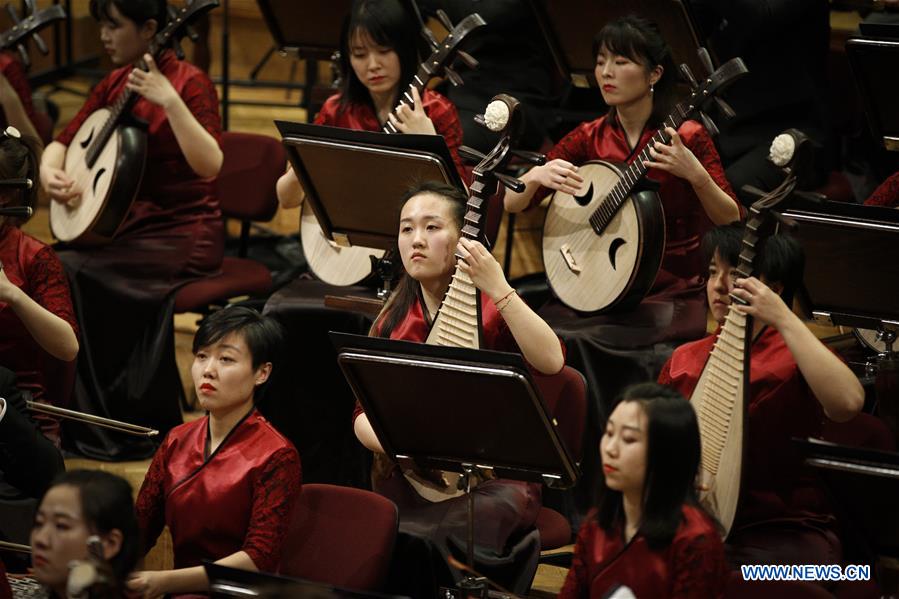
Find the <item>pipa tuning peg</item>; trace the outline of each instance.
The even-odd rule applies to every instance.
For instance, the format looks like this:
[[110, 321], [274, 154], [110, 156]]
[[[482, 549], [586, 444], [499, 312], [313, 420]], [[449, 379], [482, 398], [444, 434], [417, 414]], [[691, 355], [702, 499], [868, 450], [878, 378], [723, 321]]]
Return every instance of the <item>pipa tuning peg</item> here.
[[705, 47], [700, 47], [697, 52], [699, 59], [707, 73], [707, 74], [712, 74], [715, 70], [710, 54]]
[[46, 44], [39, 34], [33, 33], [31, 37], [39, 51], [42, 55], [46, 55], [50, 52]]
[[510, 150], [510, 153], [515, 156], [524, 161], [534, 165], [541, 166], [546, 163], [546, 155], [536, 152], [520, 150]]
[[477, 69], [479, 64], [477, 60], [472, 56], [466, 52], [461, 50], [457, 50], [456, 54], [459, 59], [470, 69]]
[[724, 100], [717, 96], [715, 98], [715, 102], [721, 112], [725, 118], [733, 118], [736, 114], [733, 108]]
[[463, 80], [460, 75], [456, 72], [450, 67], [445, 67], [444, 70], [446, 78], [454, 85], [457, 86], [463, 85]]
[[484, 154], [477, 150], [468, 146], [463, 145], [458, 148], [458, 152], [460, 157], [465, 161], [470, 162], [479, 162], [485, 158]]
[[522, 181], [512, 176], [497, 172], [492, 173], [504, 186], [517, 193], [521, 193], [525, 191], [526, 186]]
[[454, 26], [448, 15], [441, 9], [437, 9], [436, 15], [442, 26], [449, 32], [453, 31]]
[[691, 89], [696, 89], [698, 85], [697, 81], [688, 65], [684, 63], [679, 65], [679, 69], [683, 77], [687, 82], [690, 85]]
[[699, 112], [700, 118], [704, 126], [709, 133], [712, 138], [717, 137], [720, 133], [718, 128], [712, 119], [705, 113], [705, 112], [701, 111]]

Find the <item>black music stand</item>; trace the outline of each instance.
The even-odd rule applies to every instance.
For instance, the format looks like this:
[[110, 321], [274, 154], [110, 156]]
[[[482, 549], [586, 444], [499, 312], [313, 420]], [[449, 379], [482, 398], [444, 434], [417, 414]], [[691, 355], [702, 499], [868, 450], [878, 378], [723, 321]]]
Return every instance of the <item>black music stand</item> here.
[[899, 62], [899, 40], [851, 38], [846, 43], [846, 51], [874, 140], [890, 151], [899, 151], [899, 113], [896, 109], [896, 99], [899, 94], [899, 80], [893, 75]]
[[468, 494], [468, 526], [467, 555], [469, 568], [474, 568], [474, 502], [469, 485], [478, 471], [490, 471], [500, 478], [541, 482], [552, 488], [571, 488], [579, 478], [579, 470], [562, 441], [521, 356], [509, 353], [438, 346], [331, 332], [331, 336], [338, 353], [338, 363], [365, 412], [385, 452], [398, 463], [462, 473], [460, 483]]
[[348, 589], [285, 576], [239, 569], [204, 561], [203, 565], [210, 583], [209, 596], [215, 599], [226, 599], [256, 597], [271, 599], [279, 598], [314, 599], [408, 599], [398, 596]]
[[637, 13], [658, 23], [662, 34], [672, 48], [674, 64], [686, 63], [694, 73], [701, 74], [706, 72], [696, 53], [702, 45], [688, 6], [681, 0], [633, 0], [616, 2], [591, 0], [530, 0], [530, 4], [536, 15], [560, 72], [576, 86], [584, 88], [598, 86], [594, 73], [596, 58], [592, 51], [593, 38], [607, 22], [632, 13]]
[[804, 248], [806, 260], [804, 282], [799, 295], [801, 303], [807, 314], [820, 323], [830, 326], [838, 325], [874, 329], [888, 333], [899, 329], [899, 302], [895, 302], [895, 283], [899, 278], [899, 211], [882, 207], [864, 206], [839, 202], [816, 202], [795, 200], [782, 214], [800, 225], [792, 233]]
[[[416, 180], [435, 180], [444, 182], [461, 190], [465, 189], [443, 137], [438, 135], [397, 135], [277, 121], [289, 159], [326, 238], [342, 246], [355, 245], [390, 251], [396, 247], [399, 199]], [[389, 293], [389, 280], [385, 280], [385, 290]]]

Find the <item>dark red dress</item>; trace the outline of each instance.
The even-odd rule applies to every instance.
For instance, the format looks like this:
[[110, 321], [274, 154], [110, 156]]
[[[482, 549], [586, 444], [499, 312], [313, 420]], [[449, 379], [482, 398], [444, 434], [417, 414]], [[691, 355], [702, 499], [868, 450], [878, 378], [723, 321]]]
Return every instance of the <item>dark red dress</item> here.
[[275, 572], [281, 557], [281, 547], [287, 532], [294, 502], [300, 491], [301, 465], [296, 449], [253, 409], [227, 436], [213, 453], [207, 457], [208, 416], [173, 429], [154, 456], [137, 498], [135, 510], [147, 549], [153, 546], [166, 524], [172, 535], [175, 568], [198, 566], [205, 560], [217, 560], [242, 550], [248, 554], [257, 568], [265, 572]]
[[[148, 123], [147, 161], [144, 176], [134, 204], [112, 243], [91, 249], [67, 249], [59, 252], [71, 281], [84, 341], [79, 359], [76, 399], [78, 409], [159, 429], [163, 433], [181, 422], [180, 402], [183, 392], [174, 359], [172, 319], [174, 293], [181, 284], [218, 273], [223, 256], [224, 236], [220, 210], [214, 194], [214, 180], [196, 176], [182, 153], [163, 109], [142, 98], [135, 105], [133, 113]], [[221, 129], [216, 90], [206, 74], [187, 62], [179, 62], [172, 51], [165, 51], [156, 63], [202, 126], [220, 143]], [[143, 439], [79, 427], [74, 434], [77, 449], [91, 457], [124, 459], [150, 456], [155, 447]], [[111, 105], [122, 94], [131, 67], [120, 68], [107, 75], [94, 89], [77, 116], [56, 139], [67, 146], [85, 119], [97, 109]]]
[[[32, 99], [32, 92], [25, 69], [14, 53], [7, 51], [0, 51], [0, 72], [6, 78], [21, 100], [24, 109], [31, 122], [37, 126], [36, 115]], [[0, 107], [0, 127], [4, 128], [8, 125], [8, 121], [2, 107]]]
[[[390, 589], [390, 591], [424, 597], [430, 582], [423, 568], [414, 568], [415, 560], [424, 553], [436, 551], [436, 561], [429, 565], [431, 575], [444, 584], [448, 583], [442, 560], [451, 554], [460, 557], [459, 548], [464, 552], [467, 526], [467, 500], [464, 495], [434, 504], [418, 495], [402, 474], [395, 464], [387, 473], [373, 475], [373, 489], [397, 503], [400, 515], [400, 530], [405, 536], [400, 542], [402, 557], [393, 569], [407, 571], [393, 576], [394, 582], [399, 578], [410, 584]], [[504, 479], [496, 479], [481, 483], [474, 489], [475, 517], [476, 569], [488, 576], [502, 576], [500, 582], [508, 587], [521, 583], [529, 583], [533, 572], [527, 570], [539, 549], [539, 544], [531, 546], [521, 541], [533, 530], [542, 503], [540, 485]], [[505, 321], [489, 297], [481, 292], [483, 349], [521, 353]], [[392, 330], [389, 338], [424, 343], [429, 335], [431, 324], [424, 316], [423, 303], [421, 299], [411, 306], [405, 318]], [[357, 403], [354, 419], [364, 411]], [[499, 563], [505, 567], [493, 571]], [[526, 591], [527, 585], [517, 591]]]
[[619, 584], [630, 588], [637, 598], [677, 599], [690, 598], [702, 599], [722, 597], [729, 576], [723, 545], [712, 521], [701, 510], [684, 504], [682, 522], [669, 546], [658, 550], [651, 549], [645, 537], [639, 533], [626, 543], [620, 530], [611, 535], [600, 527], [593, 514], [588, 515], [578, 534], [571, 567], [558, 598], [563, 599], [602, 599]]
[[879, 185], [864, 203], [864, 205], [868, 205], [890, 207], [899, 207], [899, 172], [896, 172]]
[[[68, 284], [62, 265], [51, 248], [38, 240], [7, 224], [0, 224], [0, 260], [7, 278], [41, 306], [70, 324], [77, 334], [77, 327]], [[71, 366], [51, 356], [39, 346], [19, 318], [8, 305], [0, 302], [0, 364], [16, 373], [18, 387], [31, 393], [33, 400], [64, 407], [68, 400], [69, 389], [65, 388], [62, 373]], [[43, 433], [58, 444], [59, 438], [59, 422], [53, 417], [34, 416]]]
[[[443, 136], [450, 151], [457, 169], [464, 181], [468, 181], [465, 169], [458, 154], [458, 149], [462, 144], [462, 129], [456, 108], [448, 99], [436, 92], [426, 89], [422, 95], [422, 105], [425, 112], [432, 122], [437, 134]], [[340, 96], [336, 94], [328, 98], [315, 119], [314, 124], [358, 130], [377, 132], [382, 130], [383, 124], [379, 122], [377, 116], [371, 106], [363, 104], [352, 104], [344, 107], [340, 106]]]
[[[751, 351], [750, 380], [747, 435], [740, 502], [729, 540], [729, 553], [736, 554], [743, 545], [749, 547], [750, 555], [731, 558], [735, 561], [748, 562], [767, 560], [783, 563], [839, 563], [840, 552], [839, 543], [832, 531], [834, 522], [822, 488], [815, 477], [803, 467], [802, 457], [792, 445], [790, 438], [820, 438], [825, 417], [823, 410], [806, 382], [782, 337], [774, 328], [766, 327], [753, 344]], [[661, 372], [658, 382], [673, 387], [687, 398], [691, 396], [707, 360], [716, 336], [711, 336], [679, 347]], [[757, 537], [767, 530], [778, 531], [796, 541], [794, 545], [783, 543], [781, 538], [769, 545]], [[789, 561], [801, 556], [804, 561]], [[744, 544], [741, 537], [752, 538]]]

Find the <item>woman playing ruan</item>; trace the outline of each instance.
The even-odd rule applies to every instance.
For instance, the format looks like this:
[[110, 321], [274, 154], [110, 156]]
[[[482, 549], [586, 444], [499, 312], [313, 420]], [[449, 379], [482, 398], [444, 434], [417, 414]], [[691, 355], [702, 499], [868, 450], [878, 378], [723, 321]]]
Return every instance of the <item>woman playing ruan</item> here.
[[230, 307], [212, 314], [202, 322], [194, 339], [191, 373], [200, 403], [208, 416], [173, 429], [155, 455], [137, 499], [136, 513], [149, 550], [166, 524], [172, 534], [175, 570], [138, 572], [129, 582], [129, 589], [150, 597], [170, 593], [203, 592], [209, 586], [201, 561], [208, 560], [236, 568], [274, 572], [278, 564], [293, 502], [300, 489], [301, 469], [297, 450], [258, 413], [254, 404], [261, 397], [282, 343], [282, 330], [276, 322], [245, 307]]
[[[356, 0], [351, 9], [349, 23], [342, 36], [340, 62], [343, 84], [339, 93], [329, 97], [315, 119], [315, 124], [332, 126], [356, 130], [379, 131], [390, 121], [401, 133], [443, 135], [461, 176], [465, 172], [458, 154], [458, 149], [462, 142], [462, 128], [454, 105], [439, 93], [426, 89], [420, 97], [413, 89], [414, 108], [404, 105], [393, 115], [402, 94], [413, 80], [420, 62], [417, 49], [418, 27], [399, 0]], [[302, 202], [304, 195], [294, 172], [289, 168], [279, 181], [277, 188], [279, 199], [283, 207], [294, 207]]]
[[716, 525], [697, 503], [694, 488], [700, 455], [699, 429], [693, 408], [679, 393], [660, 385], [645, 382], [628, 388], [609, 417], [600, 444], [600, 452], [603, 468], [597, 507], [587, 518], [578, 535], [572, 564], [559, 597], [563, 599], [604, 598], [618, 585], [628, 586], [636, 597], [668, 598], [691, 597], [721, 597], [728, 577], [723, 547]]
[[[449, 286], [456, 264], [455, 251], [463, 255], [458, 267], [469, 275], [481, 294], [482, 310], [482, 348], [520, 353], [535, 371], [546, 374], [558, 373], [565, 363], [561, 343], [546, 323], [521, 300], [506, 280], [498, 263], [481, 243], [462, 238], [460, 234], [466, 199], [458, 190], [440, 183], [426, 182], [411, 189], [403, 199], [399, 228], [398, 245], [405, 271], [402, 280], [372, 327], [371, 335], [424, 343]], [[354, 423], [355, 434], [364, 446], [376, 453], [374, 489], [396, 502], [400, 511], [400, 531], [406, 534], [402, 547], [420, 547], [421, 541], [432, 545], [428, 555], [446, 557], [450, 552], [449, 536], [465, 537], [467, 500], [462, 496], [432, 504], [418, 495], [396, 465], [386, 463], [383, 449], [365, 413], [357, 406]], [[475, 542], [489, 554], [501, 556], [520, 567], [506, 570], [504, 583], [513, 586], [530, 580], [524, 571], [531, 555], [515, 546], [533, 528], [540, 505], [540, 488], [536, 485], [506, 480], [491, 480], [478, 485], [473, 492], [477, 522]], [[415, 596], [431, 596], [439, 583], [451, 583], [446, 572], [440, 581], [427, 580], [424, 572], [440, 572], [446, 569], [441, 558], [424, 570], [410, 565], [420, 556], [410, 549], [397, 553], [398, 570], [410, 570], [398, 576], [404, 584], [390, 590]]]
[[[572, 194], [583, 192], [586, 187], [577, 166], [591, 160], [632, 161], [656, 133], [671, 109], [676, 76], [670, 49], [654, 24], [640, 17], [627, 16], [606, 24], [594, 40], [595, 76], [610, 111], [595, 121], [583, 123], [561, 140], [547, 155], [548, 163], [532, 169], [521, 178], [527, 185], [523, 193], [506, 193], [505, 204], [507, 211], [517, 212], [535, 204], [554, 191]], [[664, 208], [666, 233], [666, 246], [661, 268], [647, 297], [674, 303], [675, 318], [670, 313], [660, 326], [671, 329], [657, 335], [662, 339], [697, 338], [705, 331], [705, 309], [702, 287], [703, 266], [699, 249], [701, 235], [714, 225], [740, 219], [740, 209], [724, 173], [718, 154], [707, 131], [696, 121], [685, 121], [678, 131], [665, 128], [672, 141], [668, 144], [657, 143], [650, 147], [649, 178], [659, 183], [658, 194]]]
[[103, 591], [98, 596], [125, 596], [124, 581], [138, 561], [140, 542], [139, 533], [135, 517], [131, 486], [121, 477], [100, 470], [74, 470], [61, 475], [45, 493], [35, 514], [31, 536], [33, 574], [36, 580], [48, 588], [53, 597], [68, 598], [67, 585], [72, 561], [86, 561], [94, 558], [89, 551], [89, 538], [95, 535], [99, 539], [102, 556], [112, 570], [112, 579], [102, 583]]
[[[217, 274], [223, 257], [224, 231], [213, 182], [224, 160], [220, 144], [221, 127], [216, 90], [207, 75], [187, 62], [179, 61], [171, 49], [164, 50], [153, 59], [149, 53], [154, 36], [167, 24], [166, 0], [91, 0], [91, 14], [100, 22], [100, 39], [117, 68], [96, 86], [76, 117], [44, 152], [41, 170], [41, 183], [54, 202], [78, 202], [82, 189], [62, 170], [68, 146], [87, 117], [97, 110], [114, 104], [127, 90], [139, 94], [131, 113], [147, 123], [147, 154], [143, 176], [136, 198], [111, 243], [103, 246], [59, 252], [72, 283], [85, 349], [79, 360], [79, 381], [75, 395], [79, 409], [167, 431], [181, 421], [179, 399], [183, 391], [174, 361], [172, 318], [175, 290], [185, 282]], [[149, 456], [154, 446], [138, 439], [125, 439], [94, 431], [76, 439], [80, 451], [105, 457]], [[143, 58], [149, 71], [133, 66]]]

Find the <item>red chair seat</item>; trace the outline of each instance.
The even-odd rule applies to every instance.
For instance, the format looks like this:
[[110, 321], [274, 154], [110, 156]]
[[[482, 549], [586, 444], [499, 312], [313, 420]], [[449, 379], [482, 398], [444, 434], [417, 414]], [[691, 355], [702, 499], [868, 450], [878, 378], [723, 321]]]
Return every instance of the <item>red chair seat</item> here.
[[565, 546], [572, 542], [572, 530], [569, 521], [561, 513], [549, 508], [541, 507], [536, 520], [536, 527], [540, 535], [541, 547], [543, 550], [550, 549], [554, 549]]
[[192, 282], [180, 288], [175, 297], [175, 312], [179, 313], [202, 310], [209, 305], [221, 300], [242, 295], [265, 295], [271, 291], [272, 283], [271, 272], [262, 264], [254, 260], [226, 256], [223, 261], [220, 275]]

